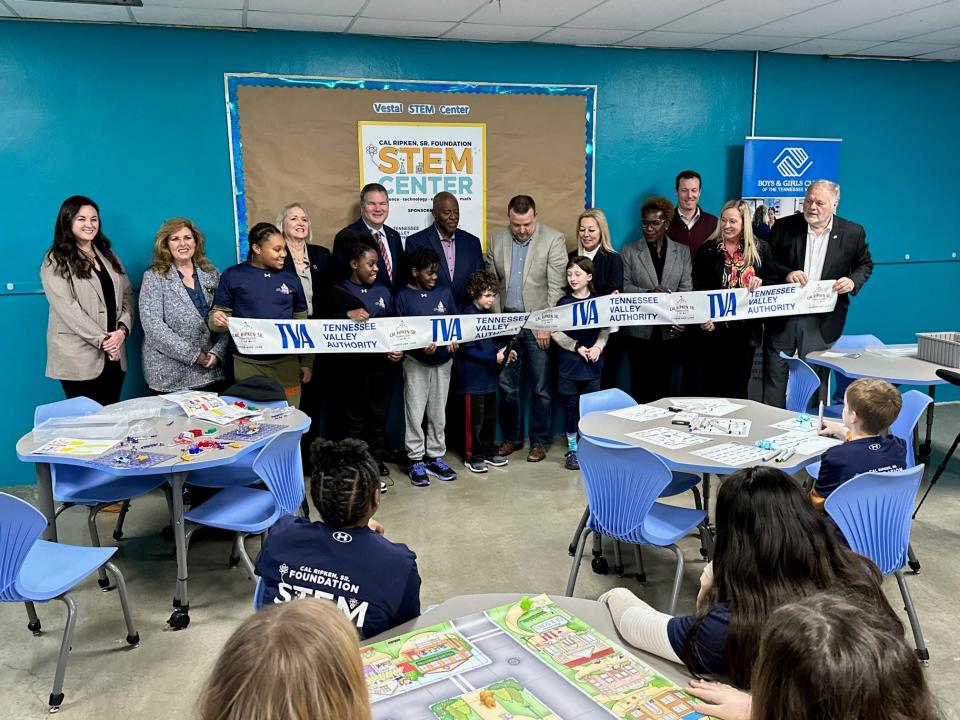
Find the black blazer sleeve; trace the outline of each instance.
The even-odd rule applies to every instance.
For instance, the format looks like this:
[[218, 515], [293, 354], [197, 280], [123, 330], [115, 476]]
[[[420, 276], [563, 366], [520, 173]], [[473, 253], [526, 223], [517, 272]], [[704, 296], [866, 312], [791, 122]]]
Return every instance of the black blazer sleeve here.
[[692, 263], [692, 276], [693, 290], [710, 290], [719, 288], [720, 281], [717, 277], [715, 243], [704, 243], [698, 249]]
[[777, 267], [773, 260], [772, 253], [770, 246], [767, 242], [761, 239], [757, 239], [756, 243], [760, 261], [757, 271], [757, 275], [763, 280], [764, 285], [772, 285], [780, 283], [783, 279], [777, 271]]
[[[790, 222], [791, 218], [786, 218], [776, 222], [768, 238], [771, 258], [771, 267], [775, 275], [784, 281], [787, 275], [795, 270], [802, 269], [802, 267], [795, 267], [795, 261], [793, 257], [794, 246], [797, 241], [797, 234], [793, 227], [796, 223]], [[806, 225], [804, 221], [802, 230], [805, 232]]]

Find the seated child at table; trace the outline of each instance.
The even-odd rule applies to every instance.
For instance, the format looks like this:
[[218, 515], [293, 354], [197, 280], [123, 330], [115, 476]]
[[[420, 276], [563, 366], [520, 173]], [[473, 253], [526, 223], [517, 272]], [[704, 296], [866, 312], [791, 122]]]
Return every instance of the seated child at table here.
[[657, 611], [624, 588], [616, 588], [599, 597], [609, 608], [618, 630], [630, 644], [674, 662], [684, 662], [694, 675], [724, 674], [738, 687], [748, 687], [758, 649], [761, 630], [768, 616], [781, 605], [824, 590], [842, 590], [857, 598], [877, 616], [896, 618], [881, 589], [882, 576], [874, 564], [844, 547], [792, 478], [776, 468], [760, 466], [738, 470], [724, 480], [717, 496], [715, 553], [712, 562], [704, 571], [695, 614], [675, 618]]
[[890, 426], [896, 419], [902, 407], [902, 397], [895, 387], [885, 380], [866, 378], [856, 380], [848, 386], [844, 396], [842, 423], [826, 421], [819, 434], [846, 440], [843, 444], [829, 449], [824, 453], [816, 482], [809, 496], [815, 505], [822, 508], [825, 499], [842, 484], [858, 474], [869, 472], [882, 472], [903, 469], [906, 463], [906, 447], [903, 440], [890, 434]]
[[268, 535], [256, 563], [256, 572], [265, 582], [264, 604], [287, 602], [307, 595], [331, 599], [356, 626], [361, 638], [370, 637], [420, 615], [419, 591], [421, 582], [414, 553], [405, 545], [388, 541], [383, 535], [383, 527], [371, 519], [379, 506], [381, 493], [377, 464], [362, 441], [350, 439], [337, 443], [319, 439], [312, 444], [313, 476], [311, 482], [311, 496], [321, 516], [318, 522], [288, 515], [278, 521]]
[[371, 720], [371, 707], [356, 635], [350, 622], [330, 602], [314, 599], [307, 599], [299, 602], [267, 607], [247, 618], [227, 640], [208, 678], [199, 700], [198, 715], [201, 720], [269, 720], [279, 718], [290, 720]]
[[914, 653], [904, 641], [902, 625], [897, 621], [878, 622], [870, 610], [853, 599], [839, 594], [819, 593], [776, 609], [764, 625], [749, 694], [723, 684], [698, 679], [691, 682], [688, 691], [708, 702], [693, 704], [697, 712], [725, 720], [858, 720], [862, 718], [936, 720], [943, 716], [925, 681], [923, 670]]

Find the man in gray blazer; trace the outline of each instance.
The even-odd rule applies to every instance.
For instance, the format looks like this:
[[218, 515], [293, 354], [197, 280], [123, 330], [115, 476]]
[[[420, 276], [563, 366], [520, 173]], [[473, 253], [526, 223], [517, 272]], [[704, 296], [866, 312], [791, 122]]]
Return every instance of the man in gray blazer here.
[[[500, 291], [495, 302], [494, 312], [529, 312], [555, 306], [564, 293], [567, 256], [564, 234], [538, 221], [535, 202], [529, 195], [517, 195], [510, 200], [507, 214], [509, 227], [497, 230], [489, 238], [485, 259], [486, 269], [496, 275], [500, 284]], [[499, 449], [501, 455], [506, 456], [523, 447], [525, 410], [528, 404], [524, 395], [530, 394], [530, 448], [527, 458], [528, 462], [538, 462], [544, 459], [551, 437], [551, 398], [548, 385], [550, 374], [549, 361], [550, 331], [531, 332], [525, 329], [519, 334], [515, 347], [519, 358], [505, 367], [500, 375], [500, 423], [504, 440]]]
[[[660, 196], [648, 198], [644, 203], [641, 212], [643, 239], [625, 244], [621, 249], [624, 272], [624, 293], [632, 293], [688, 291], [692, 289], [691, 259], [688, 247], [666, 238], [666, 231], [673, 217], [674, 207], [670, 200]], [[684, 331], [684, 326], [640, 326], [622, 327], [630, 361], [631, 393], [638, 403], [647, 403], [676, 393], [672, 380], [675, 365], [679, 360], [676, 338]]]

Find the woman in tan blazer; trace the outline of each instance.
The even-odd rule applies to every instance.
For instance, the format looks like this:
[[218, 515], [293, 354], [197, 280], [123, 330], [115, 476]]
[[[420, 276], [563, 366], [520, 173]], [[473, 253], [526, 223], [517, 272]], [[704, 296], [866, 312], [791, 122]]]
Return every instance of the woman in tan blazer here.
[[41, 281], [49, 304], [46, 375], [60, 381], [67, 398], [86, 396], [104, 405], [118, 402], [127, 366], [125, 343], [133, 323], [133, 292], [128, 277], [100, 227], [99, 208], [93, 200], [82, 196], [72, 196], [62, 203], [56, 222], [52, 246], [45, 255], [40, 270]]

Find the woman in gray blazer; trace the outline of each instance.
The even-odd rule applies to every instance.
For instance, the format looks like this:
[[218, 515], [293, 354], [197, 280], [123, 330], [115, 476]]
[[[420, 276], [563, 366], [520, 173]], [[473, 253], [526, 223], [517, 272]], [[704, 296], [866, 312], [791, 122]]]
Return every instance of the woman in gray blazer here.
[[[621, 249], [624, 272], [624, 293], [666, 293], [692, 290], [691, 259], [688, 248], [667, 238], [665, 233], [674, 215], [674, 204], [665, 197], [650, 197], [644, 202], [641, 212], [643, 239], [626, 244]], [[631, 393], [638, 403], [647, 403], [676, 393], [672, 380], [674, 367], [679, 360], [677, 339], [684, 330], [683, 326], [631, 326], [620, 329], [625, 336], [630, 363]]]
[[144, 377], [151, 390], [158, 393], [194, 389], [221, 391], [224, 379], [223, 362], [229, 335], [212, 333], [205, 322], [221, 275], [205, 256], [203, 233], [187, 218], [173, 218], [165, 222], [156, 233], [152, 265], [144, 274], [140, 293], [139, 304], [144, 336], [142, 357]]
[[123, 267], [101, 229], [98, 206], [92, 199], [77, 195], [65, 200], [59, 209], [52, 245], [45, 255], [40, 270], [41, 281], [49, 304], [46, 376], [59, 380], [67, 398], [86, 396], [106, 406], [119, 400], [127, 364], [125, 343], [133, 323], [133, 294], [131, 285]]

